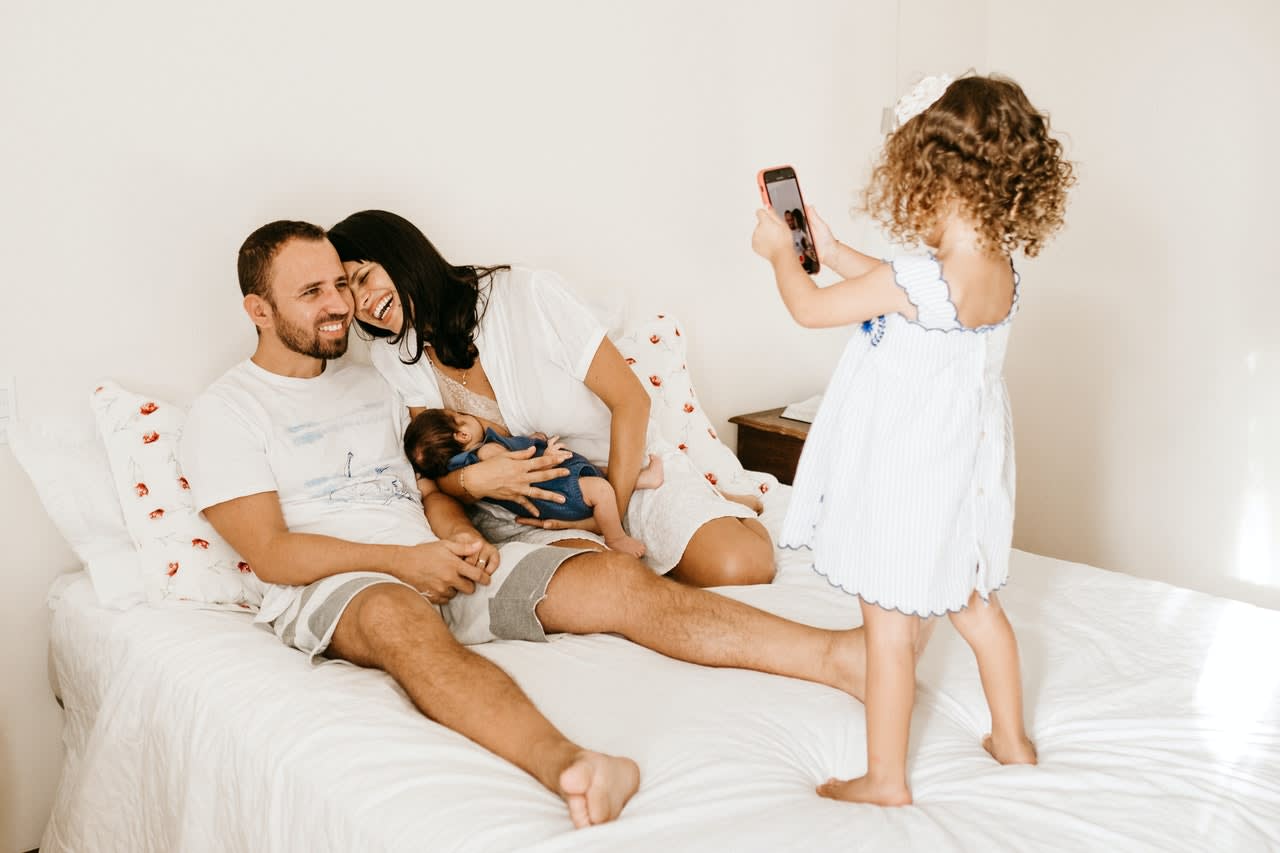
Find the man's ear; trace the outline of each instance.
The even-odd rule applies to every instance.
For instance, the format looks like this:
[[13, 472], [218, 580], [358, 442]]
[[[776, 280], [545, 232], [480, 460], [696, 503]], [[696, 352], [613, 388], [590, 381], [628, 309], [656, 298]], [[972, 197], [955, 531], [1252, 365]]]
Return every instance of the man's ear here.
[[260, 329], [267, 329], [272, 327], [274, 322], [274, 311], [267, 299], [252, 293], [245, 296], [243, 302], [244, 310], [256, 327]]

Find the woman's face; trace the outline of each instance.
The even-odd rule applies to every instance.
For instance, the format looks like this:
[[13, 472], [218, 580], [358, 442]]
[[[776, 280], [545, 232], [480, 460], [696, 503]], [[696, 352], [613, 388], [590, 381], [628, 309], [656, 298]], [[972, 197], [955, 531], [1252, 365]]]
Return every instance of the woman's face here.
[[356, 318], [369, 325], [398, 334], [403, 326], [403, 312], [399, 296], [389, 276], [380, 264], [367, 261], [346, 261], [343, 265], [347, 275], [349, 286], [354, 298]]

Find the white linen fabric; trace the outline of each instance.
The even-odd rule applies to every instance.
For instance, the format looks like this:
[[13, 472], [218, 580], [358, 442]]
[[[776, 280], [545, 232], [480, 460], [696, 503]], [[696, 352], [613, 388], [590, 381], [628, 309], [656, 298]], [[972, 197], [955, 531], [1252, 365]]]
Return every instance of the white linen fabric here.
[[[483, 311], [475, 338], [482, 366], [491, 383], [504, 421], [512, 434], [523, 435], [538, 431], [563, 438], [565, 445], [598, 465], [608, 464], [611, 418], [608, 408], [582, 381], [607, 331], [605, 327], [553, 272], [516, 268], [493, 275], [482, 289]], [[693, 481], [703, 477], [660, 432], [651, 417], [646, 440], [646, 451], [663, 456], [667, 479], [659, 489], [634, 491], [625, 522], [628, 531], [646, 545], [645, 563], [658, 572], [667, 572], [677, 564], [697, 528], [719, 517], [755, 517], [750, 509], [720, 497], [715, 491]], [[402, 361], [417, 348], [412, 330], [398, 346], [374, 342], [370, 360], [410, 407], [439, 407], [444, 405], [436, 374], [426, 356], [410, 366]], [[564, 536], [563, 532], [547, 531], [476, 521], [489, 534], [531, 543], [544, 543]]]
[[[920, 663], [908, 769], [917, 805], [891, 810], [820, 800], [813, 787], [830, 776], [854, 777], [866, 768], [864, 706], [839, 692], [803, 681], [678, 663], [610, 635], [562, 636], [548, 644], [494, 643], [474, 648], [510, 672], [557, 726], [586, 746], [635, 757], [642, 771], [641, 789], [616, 823], [574, 831], [562, 802], [522, 771], [422, 716], [386, 674], [336, 663], [313, 666], [238, 613], [137, 608], [121, 614], [98, 608], [83, 579], [53, 602], [52, 651], [66, 709], [66, 762], [41, 852], [100, 850], [265, 851], [635, 851], [925, 850], [934, 851], [1275, 851], [1280, 843], [1280, 673], [1254, 664], [1259, 650], [1280, 647], [1280, 613], [1076, 564], [1015, 551], [1016, 583], [1000, 595], [1022, 645], [1029, 731], [1040, 749], [1040, 767], [1000, 767], [979, 746], [990, 721], [972, 656], [957, 632], [941, 624]], [[811, 571], [808, 550], [780, 551], [780, 576], [773, 585], [721, 590], [725, 594], [811, 624], [838, 628], [856, 621], [855, 604]], [[775, 533], [791, 489], [779, 486], [766, 497], [765, 523]]]
[[[179, 452], [198, 510], [240, 497], [266, 492], [278, 492], [285, 523], [291, 531], [322, 534], [352, 541], [406, 546], [435, 540], [424, 518], [421, 498], [412, 469], [401, 451], [407, 411], [375, 371], [364, 366], [330, 364], [320, 376], [309, 379], [279, 376], [247, 360], [229, 370], [193, 402]], [[259, 622], [270, 622], [287, 608], [301, 588], [261, 583]]]
[[1010, 328], [1017, 309], [1017, 276], [1012, 307], [1002, 323], [974, 329], [961, 328], [940, 263], [932, 256], [901, 256], [892, 263], [896, 281], [919, 311], [917, 322], [896, 313], [867, 322], [854, 332], [835, 371], [804, 446], [795, 480], [795, 497], [779, 542], [785, 547], [813, 547], [816, 571], [844, 590], [882, 607], [919, 615], [935, 615], [964, 608], [975, 590], [984, 598], [1006, 582], [1012, 534], [1015, 476], [1012, 421], [1002, 371]]

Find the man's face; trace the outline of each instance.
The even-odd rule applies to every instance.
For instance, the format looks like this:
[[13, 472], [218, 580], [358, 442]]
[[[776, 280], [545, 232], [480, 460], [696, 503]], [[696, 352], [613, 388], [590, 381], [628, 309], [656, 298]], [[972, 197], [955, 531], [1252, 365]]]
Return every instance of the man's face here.
[[348, 345], [348, 334], [353, 312], [353, 303], [342, 264], [333, 246], [326, 240], [292, 239], [281, 248], [273, 261], [270, 282], [274, 332], [281, 343], [293, 352], [319, 359], [337, 358], [345, 353]]

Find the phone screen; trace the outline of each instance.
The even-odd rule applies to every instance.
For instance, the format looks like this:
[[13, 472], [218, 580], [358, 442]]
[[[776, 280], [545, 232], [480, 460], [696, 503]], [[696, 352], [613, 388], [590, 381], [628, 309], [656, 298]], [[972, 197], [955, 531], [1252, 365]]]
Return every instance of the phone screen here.
[[809, 226], [804, 211], [804, 206], [797, 179], [790, 168], [766, 171], [764, 178], [764, 184], [770, 205], [777, 214], [781, 216], [791, 231], [794, 248], [806, 272], [813, 274], [818, 272], [820, 265]]

